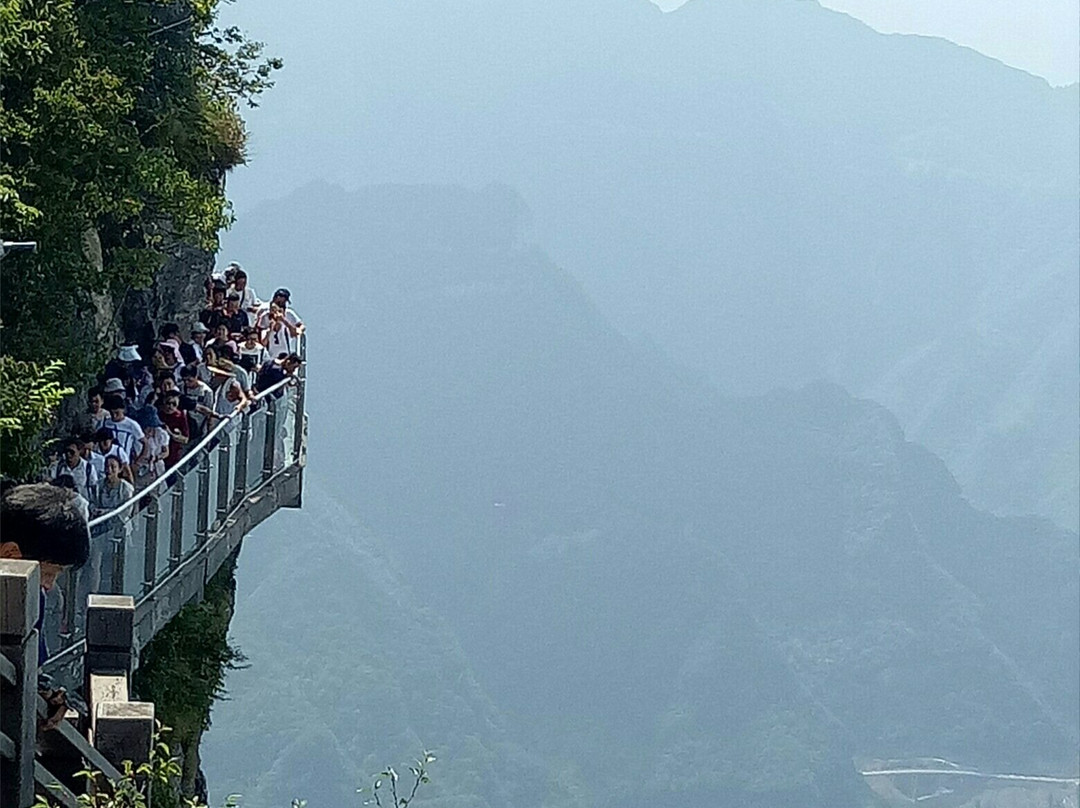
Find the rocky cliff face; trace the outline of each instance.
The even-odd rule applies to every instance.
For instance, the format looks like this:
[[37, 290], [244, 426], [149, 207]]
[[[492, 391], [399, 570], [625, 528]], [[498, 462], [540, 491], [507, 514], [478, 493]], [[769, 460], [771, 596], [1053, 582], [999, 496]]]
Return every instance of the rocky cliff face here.
[[182, 244], [168, 257], [149, 288], [139, 290], [129, 289], [124, 296], [115, 319], [116, 337], [123, 344], [135, 343], [147, 347], [152, 346], [161, 323], [178, 322], [183, 332], [196, 320], [204, 299], [203, 281], [213, 269], [215, 257], [213, 253]]

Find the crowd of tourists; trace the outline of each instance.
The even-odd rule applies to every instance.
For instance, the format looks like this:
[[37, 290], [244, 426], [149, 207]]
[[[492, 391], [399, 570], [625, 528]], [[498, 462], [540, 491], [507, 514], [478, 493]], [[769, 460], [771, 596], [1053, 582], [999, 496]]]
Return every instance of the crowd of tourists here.
[[[259, 299], [240, 264], [233, 263], [205, 280], [206, 304], [192, 323], [163, 323], [152, 345], [123, 345], [111, 359], [88, 394], [87, 407], [77, 420], [74, 434], [59, 443], [44, 472], [42, 483], [4, 487], [0, 510], [0, 557], [40, 561], [42, 587], [39, 617], [39, 663], [48, 658], [49, 640], [69, 628], [62, 625], [66, 597], [85, 602], [86, 592], [108, 591], [108, 548], [130, 535], [132, 508], [124, 514], [103, 520], [92, 536], [86, 527], [93, 517], [115, 511], [136, 496], [137, 491], [163, 478], [171, 486], [170, 472], [183, 472], [184, 456], [223, 421], [226, 432], [239, 422], [238, 411], [260, 405], [260, 394], [294, 375], [302, 363], [298, 344], [306, 326], [292, 309], [289, 289], [277, 289], [267, 302]], [[47, 718], [39, 721], [39, 730], [56, 727], [70, 704], [65, 693], [43, 676], [38, 690], [49, 706]], [[76, 592], [65, 593], [56, 580], [64, 570], [81, 567]], [[279, 399], [284, 390], [278, 389], [270, 396]]]
[[[206, 279], [204, 307], [190, 324], [162, 323], [153, 345], [123, 345], [98, 376], [98, 384], [89, 390], [86, 409], [76, 421], [76, 431], [61, 442], [44, 472], [45, 481], [70, 490], [89, 520], [114, 511], [133, 498], [137, 492], [182, 466], [185, 455], [224, 420], [229, 431], [240, 422], [234, 415], [256, 403], [258, 393], [295, 374], [302, 361], [297, 350], [305, 326], [290, 305], [292, 296], [287, 288], [277, 289], [268, 301], [262, 302], [248, 283], [247, 273], [236, 263]], [[76, 602], [82, 602], [82, 591], [108, 591], [114, 542], [130, 537], [137, 506], [98, 523], [92, 532], [89, 563], [81, 576]], [[54, 634], [63, 631], [64, 594], [58, 586], [50, 595], [47, 609]], [[162, 483], [171, 487], [173, 478]]]
[[250, 404], [257, 393], [294, 374], [301, 362], [297, 346], [306, 326], [291, 307], [290, 290], [278, 288], [268, 301], [260, 301], [241, 265], [234, 263], [205, 280], [206, 301], [197, 318], [185, 328], [171, 321], [160, 326], [157, 342], [149, 353], [146, 346], [124, 345], [106, 366], [88, 395], [86, 410], [77, 422], [77, 432], [63, 441], [46, 471], [46, 479], [75, 491], [92, 515], [113, 511], [142, 488], [165, 475], [220, 421]]

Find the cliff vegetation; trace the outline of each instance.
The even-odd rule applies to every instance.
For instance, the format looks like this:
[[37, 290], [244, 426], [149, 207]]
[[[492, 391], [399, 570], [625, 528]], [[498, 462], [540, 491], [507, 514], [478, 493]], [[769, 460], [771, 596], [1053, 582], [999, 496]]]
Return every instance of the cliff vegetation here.
[[[129, 292], [147, 287], [169, 258], [192, 248], [214, 250], [220, 230], [232, 222], [223, 182], [226, 171], [244, 162], [246, 134], [241, 111], [269, 87], [281, 60], [263, 57], [261, 43], [248, 40], [240, 30], [217, 25], [218, 0], [54, 2], [7, 0], [0, 5], [0, 42], [4, 72], [0, 140], [0, 226], [6, 239], [38, 242], [36, 254], [13, 254], [4, 260], [4, 294], [0, 310], [3, 375], [47, 380], [51, 362], [63, 362], [62, 381], [79, 382], [98, 369], [117, 336], [117, 317]], [[4, 397], [2, 417], [5, 432], [0, 470], [8, 477], [23, 478], [36, 472], [41, 423], [25, 397]]]

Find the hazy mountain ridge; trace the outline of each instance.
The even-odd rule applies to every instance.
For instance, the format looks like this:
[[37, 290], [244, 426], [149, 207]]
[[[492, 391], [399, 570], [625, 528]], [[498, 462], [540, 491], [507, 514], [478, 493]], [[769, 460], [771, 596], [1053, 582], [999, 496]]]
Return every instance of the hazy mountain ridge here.
[[[288, 28], [300, 53], [310, 47], [321, 54], [317, 64], [298, 61], [281, 98], [282, 111], [261, 155], [275, 189], [322, 175], [348, 185], [382, 182], [505, 183], [519, 189], [532, 214], [531, 233], [558, 264], [579, 279], [610, 320], [626, 334], [645, 333], [676, 358], [732, 393], [754, 393], [826, 377], [891, 407], [911, 435], [944, 456], [973, 502], [1000, 513], [1037, 512], [1075, 530], [1080, 526], [1076, 389], [1080, 384], [1080, 348], [1059, 336], [1080, 330], [1077, 300], [1080, 87], [1050, 88], [1044, 81], [942, 40], [877, 33], [851, 18], [798, 0], [693, 0], [669, 15], [641, 2], [384, 2], [313, 10], [305, 33]], [[310, 99], [331, 66], [346, 78], [318, 113], [319, 131], [309, 132]], [[1017, 400], [1014, 390], [1031, 384], [1041, 390], [1048, 413]], [[1046, 287], [1026, 303], [1015, 279]]]
[[[351, 194], [316, 185], [251, 216], [233, 236], [251, 266], [274, 278], [293, 265], [310, 267], [294, 294], [311, 331], [312, 475], [392, 549], [393, 565], [445, 623], [482, 692], [505, 721], [504, 730], [537, 766], [532, 787], [501, 804], [535, 804], [547, 792], [555, 804], [648, 804], [680, 793], [688, 804], [767, 804], [799, 795], [811, 805], [862, 804], [851, 758], [940, 754], [980, 765], [1060, 769], [1074, 764], [1076, 694], [1078, 539], [1042, 522], [994, 519], [967, 507], [943, 463], [906, 439], [889, 412], [826, 384], [749, 399], [721, 399], [652, 352], [639, 351], [604, 322], [573, 280], [515, 235], [523, 206], [506, 189], [372, 188]], [[471, 743], [467, 710], [441, 725], [448, 748]], [[341, 583], [329, 615], [352, 614], [364, 588]], [[385, 641], [380, 616], [357, 628], [373, 645]], [[452, 688], [419, 697], [418, 705], [459, 701]], [[264, 236], [294, 228], [308, 241], [286, 245]], [[406, 602], [388, 595], [381, 607], [410, 613]], [[479, 733], [489, 761], [508, 759]], [[429, 677], [443, 665], [441, 652], [422, 663]], [[402, 660], [378, 653], [390, 677]]]

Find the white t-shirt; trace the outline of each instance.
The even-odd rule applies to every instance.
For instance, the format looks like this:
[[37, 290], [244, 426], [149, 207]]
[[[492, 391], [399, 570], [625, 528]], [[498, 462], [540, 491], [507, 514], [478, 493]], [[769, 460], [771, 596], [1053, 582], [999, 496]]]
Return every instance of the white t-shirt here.
[[[227, 392], [230, 388], [234, 388], [242, 389], [239, 382], [234, 378], [226, 379], [217, 391], [215, 399], [214, 408], [215, 413], [223, 417], [229, 415], [235, 411], [239, 401], [230, 401], [227, 397]], [[231, 434], [243, 419], [236, 417], [229, 421], [224, 431]]]
[[246, 356], [253, 356], [253, 367], [257, 369], [264, 362], [269, 358], [266, 347], [257, 342], [254, 347], [246, 347], [246, 341], [239, 344], [239, 350], [241, 357]]
[[[204, 406], [209, 409], [213, 409], [214, 403], [214, 392], [206, 383], [199, 381], [198, 385], [194, 388], [189, 388], [185, 386], [181, 386], [181, 392], [194, 400], [196, 404]], [[205, 432], [206, 422], [206, 416], [200, 413], [192, 412], [189, 415], [189, 419], [195, 419], [199, 425]]]
[[100, 455], [103, 459], [112, 456], [116, 456], [122, 465], [128, 465], [130, 462], [130, 454], [122, 447], [118, 443], [114, 441], [108, 452]]
[[[275, 358], [282, 353], [292, 353], [296, 348], [298, 338], [290, 333], [287, 326], [282, 322], [276, 329], [272, 327], [268, 327], [266, 331], [268, 342], [266, 350], [270, 358]], [[256, 368], [263, 364], [260, 362], [256, 364]]]
[[92, 464], [80, 457], [74, 468], [69, 467], [65, 460], [60, 460], [54, 468], [52, 476], [54, 480], [64, 475], [72, 476], [77, 493], [88, 501], [93, 498], [99, 478], [96, 470]]
[[138, 476], [142, 476], [152, 471], [155, 476], [159, 476], [164, 473], [164, 458], [167, 454], [170, 441], [170, 437], [166, 429], [159, 427], [149, 432], [145, 438], [149, 447], [149, 452], [147, 457], [139, 467]]
[[132, 418], [126, 416], [120, 421], [108, 420], [105, 426], [113, 432], [115, 437], [115, 443], [121, 447], [130, 457], [137, 457], [141, 452], [144, 439], [144, 432], [140, 425]]
[[99, 480], [103, 480], [105, 476], [105, 471], [104, 467], [105, 463], [105, 456], [94, 450], [91, 450], [88, 461], [97, 473]]

